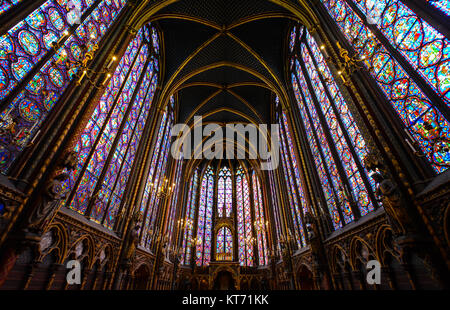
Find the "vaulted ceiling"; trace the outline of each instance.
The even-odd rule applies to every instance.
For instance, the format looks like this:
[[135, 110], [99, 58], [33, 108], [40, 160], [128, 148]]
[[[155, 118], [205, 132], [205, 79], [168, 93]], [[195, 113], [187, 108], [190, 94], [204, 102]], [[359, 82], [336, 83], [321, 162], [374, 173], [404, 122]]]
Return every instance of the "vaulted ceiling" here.
[[164, 78], [162, 82], [163, 94], [178, 94], [179, 108], [179, 122], [190, 123], [195, 115], [203, 115], [205, 122], [212, 121], [217, 123], [240, 122], [270, 123], [271, 102], [275, 93], [287, 92], [285, 85], [285, 53], [289, 29], [297, 19], [294, 15], [282, 7], [270, 1], [254, 0], [181, 0], [164, 7], [151, 17], [151, 22], [157, 22], [163, 35], [165, 58], [165, 67]]

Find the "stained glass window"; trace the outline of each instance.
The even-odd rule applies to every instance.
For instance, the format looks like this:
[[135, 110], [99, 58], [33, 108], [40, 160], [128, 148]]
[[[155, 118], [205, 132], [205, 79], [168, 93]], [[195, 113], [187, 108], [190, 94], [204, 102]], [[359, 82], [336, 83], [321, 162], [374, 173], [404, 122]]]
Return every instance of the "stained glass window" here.
[[216, 246], [217, 260], [220, 261], [232, 261], [233, 259], [233, 239], [231, 231], [228, 227], [224, 227], [220, 228], [217, 234], [216, 242]]
[[204, 266], [209, 264], [211, 257], [211, 246], [212, 224], [212, 218], [213, 200], [214, 192], [215, 174], [211, 166], [209, 166], [203, 176], [201, 185], [197, 229], [196, 262], [197, 266]]
[[[356, 6], [354, 11], [359, 13], [359, 16], [364, 17], [368, 23], [376, 26], [395, 49], [401, 53], [402, 55], [425, 80], [446, 103], [450, 106], [450, 52], [449, 48], [450, 40], [446, 38], [416, 14], [400, 1], [396, 0], [385, 0], [381, 1], [365, 0], [355, 0], [353, 2]], [[352, 4], [352, 0], [347, 3]]]
[[268, 223], [265, 219], [264, 209], [264, 205], [262, 197], [262, 193], [259, 178], [254, 171], [252, 177], [253, 195], [254, 205], [255, 219], [254, 223], [256, 234], [256, 242], [258, 251], [259, 265], [268, 265], [267, 240], [267, 227]]
[[282, 232], [282, 227], [281, 216], [282, 216], [278, 201], [276, 186], [276, 184], [277, 184], [275, 180], [276, 176], [274, 171], [271, 166], [268, 171], [270, 184], [271, 194], [271, 199], [273, 208], [273, 212], [275, 224], [276, 232], [278, 239], [281, 238]]
[[[144, 221], [141, 236], [141, 245], [146, 248], [150, 248], [154, 239], [154, 236], [159, 233], [159, 225], [156, 225], [157, 216], [161, 206], [160, 205], [161, 198], [160, 191], [163, 186], [168, 186], [166, 176], [167, 164], [170, 152], [170, 148], [171, 130], [174, 123], [174, 117], [172, 105], [167, 107], [162, 117], [152, 157], [141, 204], [142, 211], [144, 215]], [[173, 104], [175, 98], [172, 96], [170, 100]]]
[[253, 266], [254, 262], [254, 254], [253, 252], [254, 240], [252, 228], [252, 220], [250, 200], [250, 192], [248, 180], [248, 176], [240, 166], [236, 173], [236, 192], [237, 222], [238, 244], [239, 245], [238, 249], [239, 261], [241, 266]]
[[194, 224], [197, 207], [197, 203], [199, 175], [199, 171], [200, 170], [196, 169], [190, 183], [189, 190], [187, 198], [187, 202], [184, 220], [184, 231], [182, 247], [184, 251], [181, 260], [181, 264], [187, 265], [191, 265], [191, 259], [192, 247], [194, 246], [193, 241]]
[[[78, 70], [72, 66], [66, 67], [66, 63], [80, 60], [83, 44], [91, 51], [93, 45], [100, 42], [107, 30], [113, 23], [127, 1], [112, 1], [106, 0], [98, 2], [82, 0], [76, 1], [81, 9], [80, 25], [74, 24], [75, 30], [72, 34], [67, 32], [72, 22], [73, 12], [68, 9], [66, 1], [49, 0], [16, 25], [0, 38], [0, 100], [8, 99], [9, 105], [0, 114], [0, 126], [5, 132], [0, 139], [0, 170], [5, 174], [19, 154], [32, 142], [46, 118], [73, 78]], [[1, 1], [0, 10], [7, 8], [10, 1]], [[59, 41], [60, 47], [54, 50], [52, 44]], [[13, 99], [8, 97], [14, 89], [16, 95]], [[30, 76], [32, 70], [37, 72], [34, 76]], [[96, 7], [92, 6], [97, 3]]]
[[[408, 8], [400, 1], [370, 1], [322, 0], [323, 4], [359, 57], [365, 60], [366, 65], [374, 69], [368, 71], [375, 79], [403, 123], [411, 139], [415, 141], [426, 156], [437, 173], [445, 171], [450, 164], [449, 122], [433, 104], [434, 99], [430, 99], [431, 92], [448, 107], [450, 95], [449, 89], [450, 85], [448, 39], [433, 28]], [[388, 50], [396, 50], [399, 55], [393, 55]], [[417, 84], [419, 79], [425, 82]], [[382, 43], [387, 41], [386, 46]], [[438, 2], [433, 3], [439, 6]], [[445, 9], [446, 5], [441, 5]], [[412, 76], [406, 72], [411, 72]]]
[[229, 168], [225, 166], [219, 171], [218, 188], [218, 198], [217, 209], [219, 218], [224, 216], [229, 217], [231, 216], [232, 208], [232, 183], [231, 172]]
[[[322, 67], [316, 67], [317, 63], [313, 59], [310, 54], [306, 44], [302, 42], [301, 47], [302, 59], [304, 63], [318, 102], [326, 121], [331, 136], [350, 184], [351, 189], [359, 208], [361, 215], [365, 215], [374, 210], [372, 203], [370, 200], [368, 190], [365, 188], [360, 169], [358, 169], [357, 160], [361, 163], [368, 151], [365, 145], [365, 142], [356, 125], [346, 103], [332, 79], [331, 73], [323, 60], [323, 57], [313, 38], [305, 31], [309, 47], [313, 48], [315, 59], [320, 61]], [[318, 70], [324, 73], [325, 77], [331, 79], [328, 88], [330, 96], [327, 95], [327, 90], [322, 83], [319, 77]], [[345, 133], [354, 145], [351, 145], [346, 138]], [[296, 62], [297, 67], [297, 71], [301, 69], [298, 66], [299, 62]], [[355, 158], [353, 152], [360, 156]]]
[[[363, 216], [375, 210], [377, 203], [373, 198], [375, 185], [372, 179], [368, 177], [368, 173], [363, 167], [362, 162], [368, 151], [365, 141], [342, 94], [327, 64], [321, 51], [313, 37], [305, 28], [297, 39], [299, 49], [292, 57], [293, 61], [291, 67], [293, 71], [291, 76], [294, 93], [297, 100], [300, 114], [317, 169], [318, 176], [321, 182], [324, 196], [335, 229], [339, 229], [344, 225], [354, 221], [357, 216]], [[286, 131], [286, 150], [291, 148], [291, 140], [286, 115], [283, 115], [283, 126]], [[296, 160], [291, 158], [295, 179], [299, 181]], [[358, 209], [352, 209], [351, 205], [352, 201], [357, 205]], [[301, 187], [297, 183], [296, 187]]]
[[183, 164], [183, 160], [182, 159], [176, 162], [176, 167], [174, 179], [174, 183], [170, 186], [173, 191], [171, 197], [169, 220], [167, 231], [169, 238], [169, 244], [171, 245], [175, 242], [173, 234], [174, 234], [174, 226], [177, 210], [177, 205], [180, 193], [181, 185], [181, 180]]
[[288, 126], [286, 116], [283, 112], [283, 117], [280, 121], [280, 132], [281, 152], [282, 162], [285, 173], [285, 179], [288, 190], [288, 197], [290, 202], [290, 206], [296, 239], [299, 247], [305, 246], [306, 244], [303, 222], [302, 218], [307, 211], [307, 207], [298, 167], [297, 159], [294, 153], [294, 147]]
[[75, 149], [79, 154], [79, 160], [77, 168], [72, 172], [66, 185], [72, 192], [65, 204], [70, 208], [90, 217], [90, 219], [108, 228], [113, 229], [134, 162], [135, 156], [150, 109], [158, 82], [158, 69], [155, 61], [158, 56], [150, 53], [149, 42], [145, 36], [146, 28], [151, 26], [146, 26], [137, 35], [128, 47], [106, 89], [80, 137]]

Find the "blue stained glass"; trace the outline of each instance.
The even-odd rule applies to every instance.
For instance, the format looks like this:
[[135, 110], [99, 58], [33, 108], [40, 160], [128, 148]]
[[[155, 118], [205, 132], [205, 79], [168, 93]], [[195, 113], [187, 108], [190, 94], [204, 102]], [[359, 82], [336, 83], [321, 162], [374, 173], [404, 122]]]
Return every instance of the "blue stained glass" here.
[[[64, 92], [78, 70], [74, 68], [66, 69], [66, 61], [77, 61], [76, 57], [73, 53], [87, 40], [86, 33], [82, 31], [91, 20], [93, 14], [106, 7], [110, 10], [120, 12], [125, 3], [114, 3], [104, 0], [93, 10], [92, 14], [84, 18], [81, 25], [77, 27], [76, 33], [67, 38], [65, 42], [47, 62], [43, 64], [38, 72], [13, 100], [13, 105], [4, 110], [0, 115], [0, 117], [4, 122], [11, 118], [15, 119], [15, 125], [11, 127], [10, 134], [3, 135], [0, 141], [1, 148], [8, 150], [9, 155], [0, 167], [1, 172], [7, 172], [13, 162], [33, 138], [60, 97]], [[54, 23], [58, 26], [56, 9], [59, 15], [65, 13], [65, 1], [61, 1], [61, 4], [55, 4], [51, 1], [47, 1], [42, 6], [0, 38], [0, 97], [3, 98], [23, 80], [33, 68], [52, 48], [50, 43], [56, 41], [64, 30], [57, 30], [50, 21], [49, 13], [53, 16]], [[36, 103], [40, 112], [38, 118], [32, 122], [22, 117], [27, 114], [21, 110], [27, 107], [19, 104], [25, 98]], [[114, 20], [106, 21], [102, 16], [99, 21], [93, 21], [92, 24], [97, 28], [100, 22], [109, 28]], [[82, 5], [83, 12], [93, 3], [89, 2]], [[101, 37], [99, 37], [91, 43], [98, 43]]]
[[[144, 59], [138, 56], [142, 55], [138, 54], [137, 60], [131, 70], [130, 75], [126, 82], [122, 92], [118, 99], [117, 106], [120, 107], [124, 107], [125, 109], [120, 109], [116, 108], [112, 110], [112, 113], [105, 131], [101, 134], [100, 145], [94, 150], [94, 154], [88, 166], [88, 170], [98, 178], [102, 172], [107, 156], [111, 150], [113, 142], [119, 130], [119, 126], [125, 115], [125, 111], [128, 107], [130, 103], [131, 95], [134, 91], [137, 85], [138, 79], [143, 69], [146, 55]], [[91, 219], [100, 223], [102, 220], [104, 211], [100, 205], [96, 204], [92, 212]], [[71, 208], [78, 209], [86, 209], [86, 205], [82, 206], [76, 205], [76, 200], [72, 201]], [[140, 53], [147, 55], [148, 50], [146, 46], [142, 46]]]
[[[348, 3], [342, 0], [322, 0], [327, 10], [349, 42], [353, 45], [358, 57], [365, 59], [367, 66], [374, 66], [370, 72], [403, 122], [405, 127], [409, 132], [411, 136], [418, 144], [421, 150], [426, 156], [437, 173], [445, 172], [450, 164], [449, 121], [436, 109], [411, 78], [380, 42], [365, 25], [363, 20], [352, 10]], [[425, 61], [439, 58], [424, 56]], [[442, 73], [449, 72], [445, 68]]]
[[[331, 103], [326, 95], [324, 87], [319, 78], [318, 73], [314, 66], [311, 56], [304, 43], [302, 43], [301, 46], [302, 56], [314, 90], [317, 98], [320, 103], [320, 107], [328, 125], [329, 131], [341, 159], [342, 164], [349, 180], [352, 186], [351, 190], [360, 209], [361, 215], [365, 215], [374, 210], [373, 205], [369, 198], [367, 190], [364, 185], [362, 178], [350, 149], [344, 137], [343, 130], [338, 124], [338, 116], [336, 115], [331, 107]], [[362, 161], [365, 154], [360, 154]], [[351, 120], [353, 122], [351, 115], [347, 115]], [[367, 149], [363, 151], [367, 154]], [[355, 179], [354, 183], [351, 179]], [[310, 109], [313, 109], [312, 105]]]
[[228, 167], [224, 167], [219, 171], [218, 190], [218, 201], [217, 208], [219, 217], [224, 217], [222, 216], [230, 217], [232, 210], [232, 189], [231, 172]]
[[[318, 145], [319, 145], [314, 134], [314, 129], [311, 123], [304, 103], [300, 94], [299, 86], [294, 74], [292, 74], [292, 83], [297, 102], [306, 132], [309, 143], [321, 182], [323, 191], [331, 216], [332, 216], [334, 228], [338, 229], [342, 227], [342, 223], [340, 219], [336, 204], [334, 192], [328, 179], [327, 173], [324, 164], [326, 164], [326, 167], [332, 171], [336, 170], [334, 162], [332, 158], [324, 163]], [[333, 173], [329, 175], [332, 180], [332, 184], [338, 185], [340, 181], [336, 179], [338, 175]], [[305, 99], [308, 102], [312, 100], [308, 91], [307, 88], [303, 88]], [[347, 221], [351, 221], [351, 218], [347, 218]], [[321, 146], [325, 148], [326, 144]]]
[[185, 220], [184, 227], [184, 233], [182, 246], [184, 255], [183, 253], [181, 260], [181, 264], [188, 265], [191, 263], [191, 254], [193, 243], [192, 244], [193, 236], [194, 224], [196, 209], [197, 195], [198, 189], [198, 185], [199, 173], [197, 168], [191, 178], [189, 190], [187, 198], [187, 203], [184, 220]]
[[214, 173], [211, 166], [209, 166], [203, 176], [200, 194], [199, 213], [198, 213], [196, 254], [196, 266], [204, 266], [209, 265], [211, 250], [212, 217], [213, 200], [214, 190]]
[[262, 198], [261, 187], [259, 182], [259, 178], [254, 171], [252, 177], [253, 194], [254, 204], [255, 219], [256, 241], [258, 251], [259, 265], [263, 266], [268, 264], [267, 241], [266, 237], [267, 231], [267, 223], [265, 219], [264, 210], [264, 205]]
[[363, 13], [368, 21], [370, 21], [377, 26], [392, 45], [397, 50], [406, 58], [416, 71], [420, 73], [425, 80], [432, 86], [438, 95], [450, 106], [450, 41], [427, 23], [400, 1], [396, 0], [383, 0], [379, 1], [367, 0], [354, 0], [355, 4]]
[[[122, 198], [126, 188], [144, 126], [148, 116], [158, 81], [157, 75], [149, 58], [149, 49], [142, 39], [142, 30], [129, 45], [106, 89], [98, 104], [95, 108], [75, 148], [80, 154], [80, 160], [77, 169], [72, 172], [67, 186], [73, 189], [73, 197], [69, 204], [71, 208], [83, 214], [86, 212], [88, 204], [92, 202], [92, 209], [89, 214], [92, 220], [103, 225], [107, 228], [113, 229], [119, 210]], [[93, 202], [91, 197], [96, 185], [99, 189], [98, 196]], [[96, 184], [103, 170], [104, 178], [102, 184]], [[81, 180], [76, 188], [74, 188], [77, 178]], [[79, 176], [84, 166], [86, 167], [83, 175]], [[137, 83], [142, 76], [142, 83]], [[107, 161], [108, 155], [112, 159]], [[132, 102], [133, 94], [136, 95]]]
[[[301, 208], [303, 205], [306, 209], [306, 202], [304, 199], [304, 195], [303, 191], [302, 186], [298, 187], [297, 186], [294, 180], [293, 169], [289, 158], [290, 158], [287, 146], [286, 147], [285, 134], [286, 134], [284, 125], [282, 122], [280, 125], [280, 130], [282, 159], [283, 167], [284, 167], [286, 184], [288, 188], [288, 196], [290, 203], [292, 218], [294, 223], [295, 233], [297, 237], [296, 239], [300, 248], [306, 245], [306, 240], [304, 232], [303, 225], [301, 217]], [[290, 145], [288, 149], [292, 152], [293, 150]], [[298, 202], [298, 196], [301, 200], [301, 203]], [[300, 182], [300, 178], [296, 181]]]
[[248, 176], [240, 166], [236, 173], [236, 198], [238, 230], [238, 249], [239, 261], [241, 266], [253, 266], [253, 241], [252, 220], [250, 206], [250, 190], [248, 184]]

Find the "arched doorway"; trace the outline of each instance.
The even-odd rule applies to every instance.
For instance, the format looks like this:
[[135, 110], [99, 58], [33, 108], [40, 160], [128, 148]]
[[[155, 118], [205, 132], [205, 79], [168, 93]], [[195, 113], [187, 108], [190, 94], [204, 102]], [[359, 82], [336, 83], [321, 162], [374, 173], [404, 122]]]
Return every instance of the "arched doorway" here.
[[303, 266], [305, 265], [301, 266], [297, 274], [297, 280], [299, 284], [301, 290], [313, 290], [314, 288], [313, 275], [311, 271], [305, 266]]
[[150, 273], [148, 267], [145, 265], [141, 265], [135, 272], [135, 282], [134, 289], [139, 290], [143, 290], [147, 289], [148, 282], [150, 277]]
[[231, 272], [227, 271], [220, 271], [217, 275], [214, 282], [214, 286], [213, 289], [218, 290], [235, 290], [235, 282]]

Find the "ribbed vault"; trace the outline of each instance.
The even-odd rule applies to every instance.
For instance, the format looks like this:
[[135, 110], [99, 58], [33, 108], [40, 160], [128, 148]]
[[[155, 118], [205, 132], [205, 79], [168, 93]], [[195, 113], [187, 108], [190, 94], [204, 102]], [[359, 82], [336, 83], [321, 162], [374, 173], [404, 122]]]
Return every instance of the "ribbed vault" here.
[[249, 122], [239, 114], [245, 115], [259, 123], [270, 123], [271, 103], [275, 94], [283, 98], [288, 98], [285, 77], [285, 52], [289, 29], [294, 22], [300, 20], [304, 23], [311, 23], [306, 16], [310, 16], [306, 9], [301, 7], [298, 2], [291, 1], [231, 0], [181, 0], [149, 5], [142, 11], [142, 17], [136, 19], [136, 24], [150, 21], [158, 24], [163, 37], [165, 56], [161, 103], [163, 106], [172, 94], [178, 95], [179, 107], [179, 122], [190, 123], [195, 115], [205, 115], [208, 120], [222, 123], [233, 122]]

